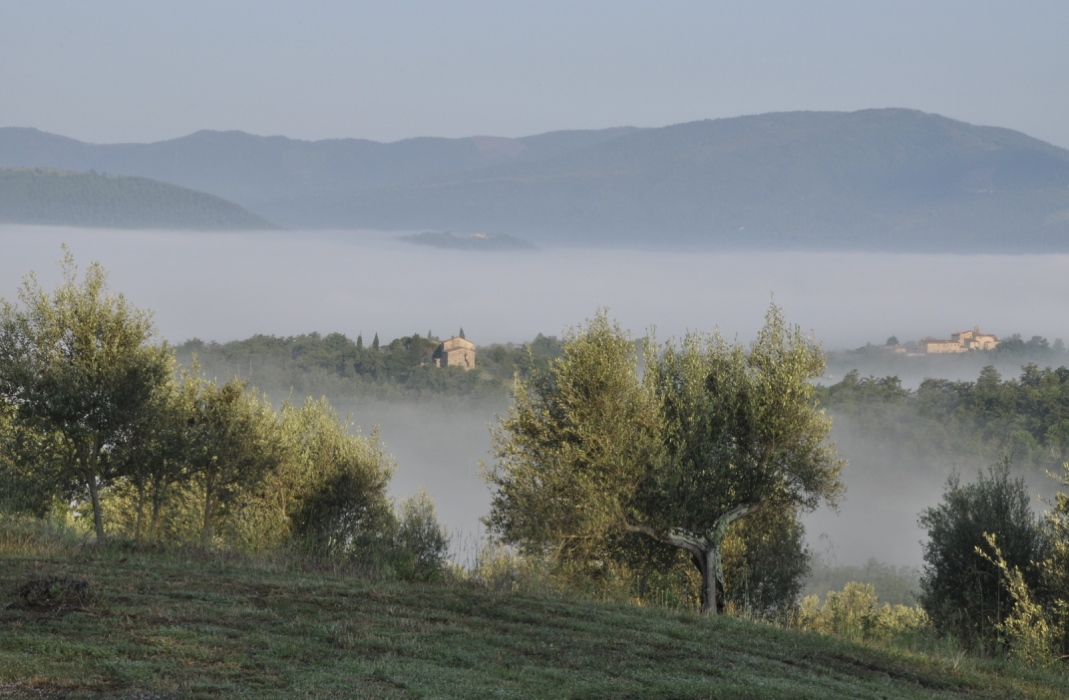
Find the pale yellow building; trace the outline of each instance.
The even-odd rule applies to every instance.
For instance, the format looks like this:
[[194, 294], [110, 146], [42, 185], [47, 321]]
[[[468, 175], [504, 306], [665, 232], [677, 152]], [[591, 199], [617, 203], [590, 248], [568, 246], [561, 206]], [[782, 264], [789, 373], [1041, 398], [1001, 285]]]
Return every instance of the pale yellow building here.
[[962, 353], [972, 350], [988, 350], [996, 348], [1000, 342], [998, 338], [991, 334], [984, 334], [979, 331], [981, 327], [977, 326], [972, 330], [954, 333], [949, 340], [925, 338], [919, 342], [925, 353], [935, 354]]
[[473, 343], [459, 336], [455, 336], [443, 342], [434, 354], [435, 365], [441, 367], [458, 366], [468, 370], [475, 368], [475, 347]]

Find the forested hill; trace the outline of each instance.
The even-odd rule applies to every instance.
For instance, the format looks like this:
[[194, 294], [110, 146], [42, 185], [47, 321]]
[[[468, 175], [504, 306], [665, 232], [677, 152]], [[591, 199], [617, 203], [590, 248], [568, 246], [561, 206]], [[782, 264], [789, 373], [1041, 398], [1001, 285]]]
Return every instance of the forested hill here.
[[0, 169], [0, 223], [59, 225], [95, 227], [194, 229], [230, 230], [251, 229], [273, 229], [277, 226], [233, 203], [212, 195], [140, 177], [115, 177], [92, 173], [79, 173], [43, 168]]
[[322, 197], [306, 209], [291, 208], [287, 216], [313, 218], [322, 225], [504, 231], [540, 241], [617, 243], [650, 247], [917, 251], [922, 252], [1011, 252], [1069, 250], [1069, 152], [1011, 130], [977, 126], [909, 110], [870, 110], [851, 113], [785, 113], [698, 122], [640, 131], [539, 162], [504, 164], [467, 174], [342, 198]]
[[[253, 209], [274, 199], [363, 191], [418, 181], [431, 176], [469, 170], [504, 161], [542, 159], [636, 131], [629, 127], [591, 131], [563, 131], [516, 139], [491, 137], [449, 138], [414, 138], [387, 144], [363, 139], [334, 139], [311, 142], [277, 136], [261, 137], [238, 131], [202, 131], [180, 138], [148, 144], [91, 144], [29, 128], [0, 128], [0, 167], [48, 167], [146, 177], [212, 193]], [[299, 218], [289, 223], [300, 226], [310, 223]]]
[[1007, 129], [979, 126], [907, 109], [881, 109], [852, 112], [791, 112], [702, 121], [659, 128], [561, 132], [523, 138], [413, 139], [387, 144], [352, 139], [310, 142], [229, 132], [203, 132], [157, 144], [90, 145], [29, 129], [0, 129], [0, 166], [49, 166], [147, 176], [225, 196], [276, 222], [295, 228], [369, 228], [510, 234], [544, 244], [593, 245], [683, 249], [873, 250], [923, 252], [1069, 252], [1069, 151]]

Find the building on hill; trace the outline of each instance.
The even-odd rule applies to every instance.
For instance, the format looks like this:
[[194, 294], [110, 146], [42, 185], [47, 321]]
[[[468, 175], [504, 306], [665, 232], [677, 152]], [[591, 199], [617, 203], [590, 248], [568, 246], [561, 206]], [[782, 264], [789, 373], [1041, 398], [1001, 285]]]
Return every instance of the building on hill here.
[[920, 343], [925, 353], [930, 354], [963, 353], [972, 350], [988, 350], [996, 348], [1000, 341], [995, 335], [981, 333], [978, 325], [972, 330], [952, 334], [950, 340], [927, 338], [922, 339]]
[[459, 366], [467, 370], [473, 369], [475, 365], [475, 345], [461, 336], [455, 336], [442, 343], [434, 353], [433, 358], [436, 366], [442, 367], [453, 366]]

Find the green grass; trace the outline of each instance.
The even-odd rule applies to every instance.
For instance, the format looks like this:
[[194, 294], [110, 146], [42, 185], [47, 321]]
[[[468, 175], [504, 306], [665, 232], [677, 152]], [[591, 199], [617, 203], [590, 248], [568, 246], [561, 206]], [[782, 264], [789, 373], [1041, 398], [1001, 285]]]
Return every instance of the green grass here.
[[[494, 593], [469, 584], [385, 583], [191, 551], [148, 552], [130, 548], [52, 545], [34, 552], [0, 538], [0, 697], [131, 698], [301, 697], [416, 698], [873, 698], [1069, 698], [1069, 680], [1065, 675], [1024, 669], [1003, 661], [924, 655], [864, 646], [733, 618], [707, 619], [691, 613], [558, 597]], [[89, 601], [70, 599], [57, 606], [30, 607], [20, 602], [18, 587], [28, 579], [59, 575], [89, 582]]]

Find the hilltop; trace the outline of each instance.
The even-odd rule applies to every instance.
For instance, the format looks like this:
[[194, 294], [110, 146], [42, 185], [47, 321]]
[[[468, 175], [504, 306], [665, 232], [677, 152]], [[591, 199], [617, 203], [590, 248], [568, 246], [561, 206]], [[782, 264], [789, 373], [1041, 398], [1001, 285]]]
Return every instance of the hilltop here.
[[975, 125], [904, 108], [850, 112], [790, 112], [701, 121], [658, 128], [560, 132], [522, 138], [411, 139], [388, 144], [351, 139], [310, 142], [232, 132], [206, 132], [155, 144], [91, 145], [29, 129], [0, 129], [0, 165], [68, 167], [148, 176], [225, 196], [272, 220], [294, 228], [363, 228], [499, 233], [529, 239], [537, 244], [615, 246], [676, 249], [857, 250], [916, 252], [1005, 253], [1069, 251], [1069, 151], [1007, 129]]
[[246, 229], [273, 229], [277, 226], [233, 203], [212, 195], [140, 177], [107, 176], [95, 173], [81, 173], [45, 168], [0, 168], [0, 223], [59, 225], [91, 227], [195, 229], [229, 230]]

